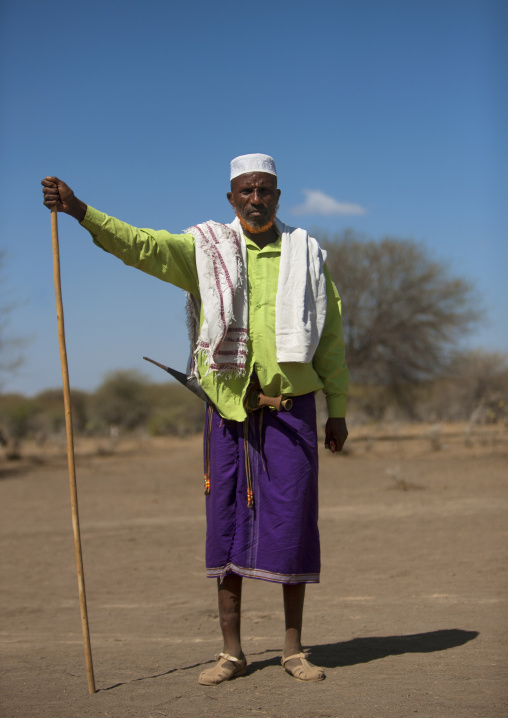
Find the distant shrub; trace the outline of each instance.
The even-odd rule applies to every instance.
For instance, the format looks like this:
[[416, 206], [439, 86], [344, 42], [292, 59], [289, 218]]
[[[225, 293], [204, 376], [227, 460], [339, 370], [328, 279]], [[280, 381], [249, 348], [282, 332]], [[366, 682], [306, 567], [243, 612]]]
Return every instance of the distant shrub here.
[[112, 425], [117, 426], [129, 431], [144, 425], [151, 413], [149, 384], [145, 376], [135, 370], [120, 370], [107, 375], [104, 381], [95, 392], [91, 403], [92, 407], [92, 421], [98, 426], [108, 427]]

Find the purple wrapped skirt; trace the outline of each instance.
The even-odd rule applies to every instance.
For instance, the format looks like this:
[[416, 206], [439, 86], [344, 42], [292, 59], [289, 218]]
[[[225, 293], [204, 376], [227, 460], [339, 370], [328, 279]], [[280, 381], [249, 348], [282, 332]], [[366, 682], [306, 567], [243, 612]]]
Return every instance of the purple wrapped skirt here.
[[[210, 430], [209, 446], [210, 492], [206, 497], [207, 534], [206, 543], [207, 577], [223, 577], [229, 573], [281, 583], [319, 583], [320, 551], [318, 524], [318, 464], [315, 398], [313, 393], [293, 398], [292, 410], [278, 412], [267, 409], [249, 414], [246, 423], [223, 419], [214, 409], [209, 427], [209, 413], [204, 431]], [[249, 509], [247, 495], [246, 431], [248, 431], [248, 451], [252, 481], [253, 507]]]

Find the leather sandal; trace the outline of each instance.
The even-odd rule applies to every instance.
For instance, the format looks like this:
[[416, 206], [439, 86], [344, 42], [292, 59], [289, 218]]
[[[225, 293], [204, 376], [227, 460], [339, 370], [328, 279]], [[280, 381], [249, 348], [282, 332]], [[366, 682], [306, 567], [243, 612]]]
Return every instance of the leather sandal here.
[[[200, 674], [199, 681], [200, 685], [212, 686], [217, 685], [223, 682], [245, 674], [247, 662], [245, 658], [239, 659], [225, 653], [220, 653], [215, 657], [219, 660], [214, 667], [207, 669]], [[226, 666], [227, 661], [234, 664], [233, 668]]]
[[[299, 680], [306, 681], [321, 681], [326, 677], [323, 669], [314, 665], [307, 660], [308, 654], [304, 652], [281, 658], [281, 663], [287, 673]], [[285, 665], [288, 661], [297, 658], [300, 660], [300, 664], [290, 668]]]

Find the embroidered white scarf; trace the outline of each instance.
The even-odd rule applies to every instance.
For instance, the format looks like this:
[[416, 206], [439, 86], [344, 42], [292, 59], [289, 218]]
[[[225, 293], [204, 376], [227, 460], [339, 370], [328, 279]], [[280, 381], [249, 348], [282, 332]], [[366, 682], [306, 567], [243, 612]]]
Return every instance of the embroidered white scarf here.
[[[196, 261], [204, 320], [200, 331], [199, 326], [201, 305], [195, 297], [188, 295], [188, 325], [192, 351], [188, 373], [197, 374], [197, 354], [202, 353], [206, 358], [208, 370], [226, 374], [243, 375], [246, 369], [248, 330], [248, 305], [246, 251], [245, 240], [240, 222], [237, 217], [230, 225], [210, 221], [186, 229], [194, 236]], [[310, 362], [319, 343], [326, 315], [326, 282], [323, 270], [326, 254], [305, 230], [287, 226], [276, 218], [275, 223], [281, 237], [281, 253], [275, 311], [276, 319], [276, 349], [278, 362]]]

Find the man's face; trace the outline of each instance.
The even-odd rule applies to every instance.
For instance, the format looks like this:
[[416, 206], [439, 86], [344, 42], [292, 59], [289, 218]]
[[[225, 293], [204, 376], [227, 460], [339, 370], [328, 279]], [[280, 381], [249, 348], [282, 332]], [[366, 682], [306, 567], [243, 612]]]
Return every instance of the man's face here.
[[261, 172], [253, 172], [240, 175], [231, 181], [231, 191], [227, 195], [228, 199], [245, 228], [245, 224], [254, 232], [264, 231], [272, 225], [275, 217], [281, 192], [277, 187], [277, 178], [273, 175]]

